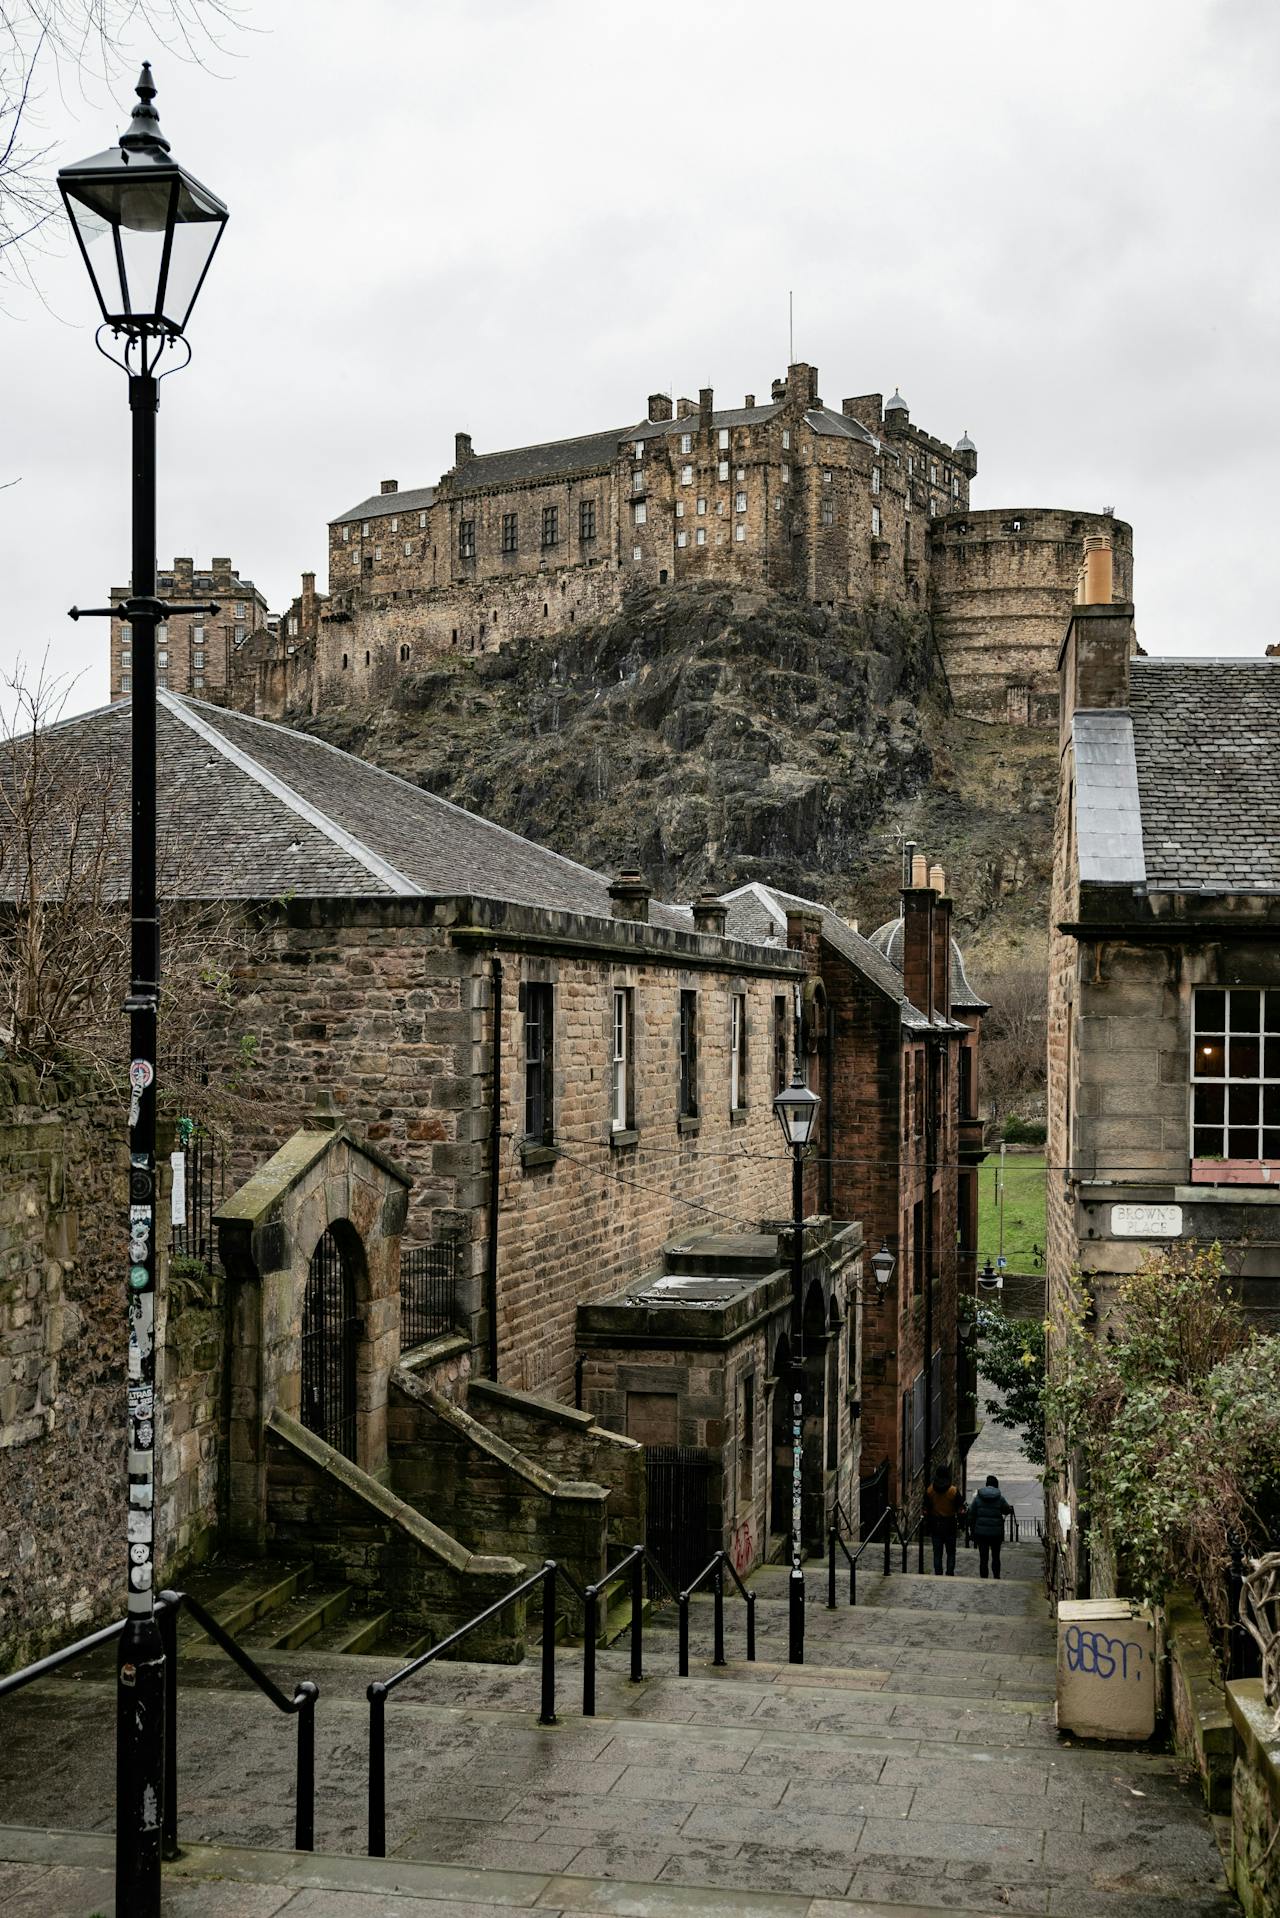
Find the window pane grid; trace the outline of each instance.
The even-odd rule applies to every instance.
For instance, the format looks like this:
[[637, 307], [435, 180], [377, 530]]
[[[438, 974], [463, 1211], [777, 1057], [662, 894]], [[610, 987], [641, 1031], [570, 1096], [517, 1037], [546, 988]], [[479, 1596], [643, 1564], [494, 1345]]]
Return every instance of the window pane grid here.
[[1215, 988], [1196, 991], [1192, 1070], [1193, 1159], [1200, 1160], [1280, 1161], [1280, 989]]

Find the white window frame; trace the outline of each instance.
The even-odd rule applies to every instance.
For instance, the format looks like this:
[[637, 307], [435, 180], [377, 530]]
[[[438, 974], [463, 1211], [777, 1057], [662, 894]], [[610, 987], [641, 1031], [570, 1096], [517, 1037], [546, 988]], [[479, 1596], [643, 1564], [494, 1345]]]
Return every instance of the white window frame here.
[[744, 522], [740, 521], [735, 524], [735, 541], [740, 543], [745, 542], [746, 534], [746, 526]]
[[745, 491], [740, 491], [735, 494], [735, 512], [740, 513], [745, 513], [747, 509], [747, 496]]
[[698, 516], [705, 516], [707, 508], [706, 497], [698, 497], [696, 503], [696, 511]]
[[614, 986], [611, 1052], [611, 1130], [617, 1132], [629, 1129], [632, 1107], [631, 988]]
[[722, 482], [727, 482], [729, 477], [729, 463], [721, 460], [718, 464], [718, 479]]
[[633, 504], [633, 524], [638, 527], [647, 523], [647, 503], [643, 501], [638, 501]]
[[643, 471], [635, 470], [632, 476], [632, 486], [633, 494], [638, 494], [643, 493], [645, 486]]
[[703, 547], [706, 543], [706, 529], [703, 527], [697, 527], [695, 534], [695, 545]]
[[350, 536], [350, 529], [349, 525], [344, 523], [341, 528], [341, 538], [344, 543], [348, 543]]
[[680, 480], [681, 484], [687, 486], [693, 484], [693, 469], [691, 464], [684, 464], [681, 469]]
[[682, 455], [689, 454], [692, 449], [692, 433], [686, 432], [681, 434], [680, 441], [680, 451]]
[[643, 460], [644, 455], [645, 443], [642, 439], [634, 441], [634, 458], [638, 461]]
[[640, 562], [642, 558], [642, 548], [637, 545], [633, 547], [633, 562]]
[[682, 500], [675, 501], [675, 516], [679, 518], [683, 517], [685, 512], [685, 506]]
[[791, 434], [790, 429], [784, 428], [782, 434], [782, 446], [784, 450], [789, 450], [791, 446]]
[[879, 538], [881, 534], [881, 514], [879, 506], [873, 506], [871, 510], [871, 529], [873, 538]]
[[744, 1110], [746, 1105], [746, 997], [745, 993], [731, 993], [730, 1018], [730, 1109], [735, 1112]]
[[398, 516], [392, 516], [390, 523], [390, 531], [393, 535], [399, 531], [399, 523]]
[[412, 540], [406, 538], [403, 542], [403, 556], [407, 558], [412, 556]]
[[676, 544], [678, 548], [686, 548], [688, 544], [688, 535], [686, 530], [681, 530], [677, 533], [676, 540]]
[[882, 469], [878, 466], [873, 466], [871, 477], [871, 490], [873, 495], [880, 495], [882, 488]]

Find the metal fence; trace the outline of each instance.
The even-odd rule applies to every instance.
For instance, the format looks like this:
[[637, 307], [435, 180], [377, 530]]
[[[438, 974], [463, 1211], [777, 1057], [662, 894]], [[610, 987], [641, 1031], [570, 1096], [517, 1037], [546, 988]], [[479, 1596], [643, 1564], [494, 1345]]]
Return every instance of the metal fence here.
[[212, 1216], [226, 1196], [226, 1159], [224, 1149], [197, 1124], [185, 1118], [179, 1122], [179, 1143], [173, 1166], [175, 1189], [180, 1178], [182, 1188], [174, 1190], [173, 1211], [182, 1215], [172, 1221], [171, 1248], [173, 1255], [199, 1262], [210, 1273], [218, 1263], [217, 1240]]
[[430, 1244], [402, 1248], [400, 1268], [401, 1322], [401, 1350], [408, 1350], [453, 1330], [456, 1322], [454, 1297], [456, 1269], [456, 1241], [444, 1240]]

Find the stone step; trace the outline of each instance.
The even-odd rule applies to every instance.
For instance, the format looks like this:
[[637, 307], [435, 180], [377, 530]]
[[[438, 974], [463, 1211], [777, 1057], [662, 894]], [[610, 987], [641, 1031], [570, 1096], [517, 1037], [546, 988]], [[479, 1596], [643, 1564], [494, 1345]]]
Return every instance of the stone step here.
[[248, 1650], [292, 1650], [305, 1645], [323, 1630], [337, 1624], [347, 1616], [354, 1593], [350, 1586], [328, 1587], [306, 1586], [281, 1605], [264, 1614], [245, 1630], [237, 1633], [238, 1641]]
[[324, 1626], [312, 1634], [307, 1642], [309, 1650], [352, 1655], [372, 1653], [385, 1646], [393, 1633], [393, 1614], [389, 1609], [378, 1612], [350, 1612], [335, 1622]]
[[[228, 1578], [229, 1568], [217, 1567], [203, 1568], [184, 1581], [184, 1588], [199, 1600], [225, 1630], [238, 1638], [258, 1621], [295, 1598], [309, 1572], [309, 1567], [265, 1562], [249, 1570], [238, 1569]], [[188, 1636], [202, 1635], [201, 1628], [188, 1616], [180, 1620], [179, 1632]]]

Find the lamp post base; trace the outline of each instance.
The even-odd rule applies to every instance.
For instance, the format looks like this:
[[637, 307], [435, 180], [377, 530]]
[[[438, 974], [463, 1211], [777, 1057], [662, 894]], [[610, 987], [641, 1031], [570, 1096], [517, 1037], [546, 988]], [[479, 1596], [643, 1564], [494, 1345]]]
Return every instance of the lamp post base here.
[[790, 1576], [788, 1589], [789, 1611], [789, 1662], [793, 1664], [804, 1664], [805, 1608], [805, 1585], [803, 1571], [797, 1566], [793, 1566]]
[[119, 1642], [117, 1677], [116, 1909], [130, 1918], [159, 1918], [161, 1903], [161, 1853], [164, 1804], [164, 1754], [166, 1665], [162, 1640], [155, 1616], [131, 1616]]

